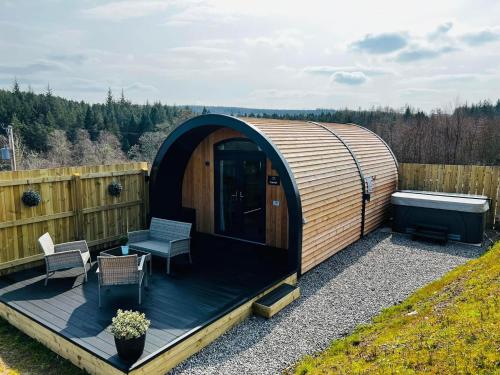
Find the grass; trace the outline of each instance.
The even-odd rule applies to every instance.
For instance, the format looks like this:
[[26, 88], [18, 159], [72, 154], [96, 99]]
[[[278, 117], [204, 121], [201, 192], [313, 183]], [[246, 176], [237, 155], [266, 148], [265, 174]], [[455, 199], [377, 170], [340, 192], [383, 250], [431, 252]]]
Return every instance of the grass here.
[[16, 375], [19, 374], [42, 375], [56, 375], [85, 374], [81, 370], [74, 366], [68, 361], [57, 355], [38, 342], [32, 339], [17, 329], [1, 318], [0, 319], [0, 374]]
[[288, 372], [302, 375], [333, 374], [500, 374], [500, 242], [498, 242], [481, 257], [455, 269], [440, 279], [419, 290], [402, 303], [385, 310], [368, 325], [361, 326], [350, 336], [333, 342], [327, 350], [314, 357], [308, 355], [293, 369]]

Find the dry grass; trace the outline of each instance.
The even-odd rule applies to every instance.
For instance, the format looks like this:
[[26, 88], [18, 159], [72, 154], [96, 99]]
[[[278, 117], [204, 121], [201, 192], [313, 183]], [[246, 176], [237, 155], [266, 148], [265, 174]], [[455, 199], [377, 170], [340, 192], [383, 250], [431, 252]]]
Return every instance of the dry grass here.
[[327, 350], [315, 357], [307, 356], [291, 372], [297, 374], [475, 374], [500, 374], [500, 242], [498, 242], [481, 257], [455, 269], [443, 277], [418, 291], [401, 304], [384, 310], [371, 324], [360, 327], [350, 336], [333, 342]]

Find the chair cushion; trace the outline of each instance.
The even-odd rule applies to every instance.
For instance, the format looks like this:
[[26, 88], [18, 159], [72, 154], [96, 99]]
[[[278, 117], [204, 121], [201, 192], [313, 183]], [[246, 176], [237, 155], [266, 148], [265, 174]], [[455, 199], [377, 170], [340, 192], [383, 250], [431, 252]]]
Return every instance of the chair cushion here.
[[46, 256], [54, 254], [55, 250], [53, 241], [49, 233], [45, 233], [45, 234], [41, 236], [38, 240], [38, 242], [43, 251]]
[[151, 239], [150, 240], [142, 241], [131, 243], [129, 245], [130, 248], [141, 250], [146, 252], [150, 252], [157, 255], [167, 255], [170, 250], [170, 243], [168, 242]]
[[82, 258], [84, 265], [89, 260], [90, 256], [90, 252], [86, 251], [88, 252], [81, 253]]

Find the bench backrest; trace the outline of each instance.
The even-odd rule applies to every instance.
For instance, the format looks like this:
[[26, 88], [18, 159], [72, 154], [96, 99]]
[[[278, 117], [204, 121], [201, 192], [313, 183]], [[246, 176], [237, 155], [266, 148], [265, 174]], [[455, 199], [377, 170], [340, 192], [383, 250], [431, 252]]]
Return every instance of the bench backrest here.
[[150, 237], [162, 240], [169, 240], [189, 238], [191, 229], [191, 223], [180, 222], [176, 221], [157, 218], [153, 217], [150, 226]]

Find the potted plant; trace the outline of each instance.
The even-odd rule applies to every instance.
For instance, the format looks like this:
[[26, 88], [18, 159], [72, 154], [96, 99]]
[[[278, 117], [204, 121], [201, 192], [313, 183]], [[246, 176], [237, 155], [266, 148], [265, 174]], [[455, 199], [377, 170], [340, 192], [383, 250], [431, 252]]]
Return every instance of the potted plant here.
[[122, 255], [128, 255], [129, 251], [128, 241], [128, 237], [126, 236], [122, 236], [121, 238], [120, 236], [119, 242], [121, 247]]
[[150, 321], [146, 319], [145, 314], [135, 311], [118, 309], [116, 317], [112, 318], [111, 331], [114, 337], [115, 343], [119, 357], [125, 361], [130, 362], [134, 362], [142, 355], [145, 346], [146, 332], [150, 325]]

